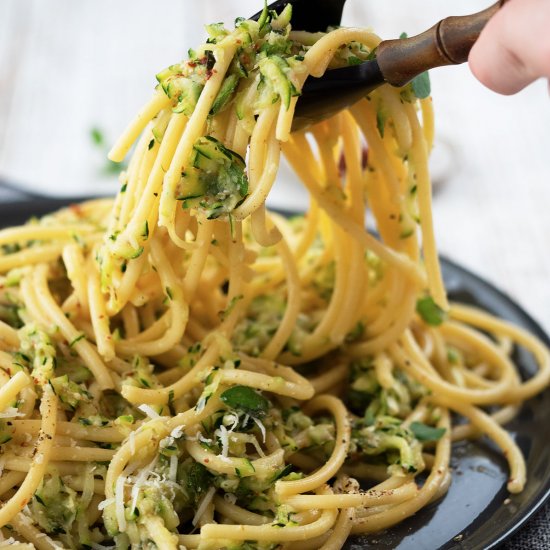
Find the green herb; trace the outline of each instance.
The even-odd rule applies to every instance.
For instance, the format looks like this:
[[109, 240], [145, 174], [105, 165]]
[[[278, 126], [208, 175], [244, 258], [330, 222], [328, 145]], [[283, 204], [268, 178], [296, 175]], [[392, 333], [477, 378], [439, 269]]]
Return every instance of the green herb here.
[[136, 259], [141, 256], [144, 250], [144, 249], [143, 245], [136, 250], [128, 257], [131, 259]]
[[128, 166], [123, 162], [115, 162], [109, 159], [108, 159], [103, 169], [104, 173], [109, 174], [118, 174]]
[[149, 236], [149, 232], [148, 221], [145, 221], [144, 225], [144, 229], [142, 234], [142, 238], [143, 236], [146, 240]]
[[90, 131], [90, 135], [91, 139], [96, 146], [103, 146], [105, 141], [103, 133], [99, 128], [95, 127], [93, 127]]
[[454, 364], [458, 364], [460, 361], [461, 355], [460, 357], [460, 352], [456, 349], [452, 347], [448, 347], [447, 350], [447, 359], [449, 363]]
[[289, 507], [285, 505], [282, 505], [277, 507], [277, 512], [272, 524], [273, 526], [283, 528], [288, 526], [297, 525], [297, 523], [291, 518], [296, 513], [291, 511]]
[[69, 347], [71, 347], [71, 348], [78, 342], [84, 338], [85, 338], [85, 334], [83, 332], [76, 337], [69, 343]]
[[155, 141], [155, 139], [151, 139], [148, 145], [148, 150], [150, 150], [154, 147]]
[[352, 342], [357, 340], [363, 335], [365, 327], [363, 323], [364, 322], [359, 321], [358, 322], [352, 330], [346, 335], [345, 340], [347, 342]]
[[169, 299], [172, 300], [173, 300], [173, 293], [170, 287], [166, 287], [166, 293]]
[[432, 326], [439, 326], [445, 319], [446, 315], [444, 311], [436, 304], [431, 296], [426, 296], [419, 299], [416, 304], [416, 310], [425, 323]]
[[366, 59], [368, 61], [376, 59], [377, 53], [377, 47], [376, 47], [372, 49], [367, 56]]
[[[419, 99], [424, 99], [430, 96], [431, 90], [430, 80], [429, 75], [427, 70], [414, 78], [411, 82], [411, 88], [415, 96]], [[408, 36], [406, 32], [402, 32], [399, 38], [402, 39], [406, 39]]]
[[431, 91], [431, 87], [429, 75], [428, 70], [419, 75], [414, 78], [411, 82], [411, 86], [413, 91], [415, 95], [418, 99], [424, 99], [430, 96]]
[[286, 476], [292, 472], [293, 466], [292, 464], [288, 464], [278, 472], [274, 476], [272, 481], [274, 482]]
[[236, 303], [244, 297], [243, 295], [237, 295], [232, 298], [229, 303], [226, 309], [221, 312], [220, 313], [220, 317], [222, 321], [226, 319], [231, 313], [235, 307]]
[[197, 462], [193, 462], [188, 470], [186, 482], [187, 487], [192, 496], [195, 503], [199, 501], [201, 496], [205, 493], [212, 483], [213, 477], [205, 466]]
[[242, 459], [246, 467], [244, 472], [250, 475], [256, 471], [254, 466], [250, 460], [251, 459], [245, 458]]
[[[107, 154], [108, 149], [107, 145], [107, 141], [104, 132], [100, 128], [96, 127], [92, 127], [90, 130], [90, 138], [93, 143], [98, 149], [102, 154], [102, 156]], [[102, 169], [102, 172], [106, 174], [118, 174], [122, 170], [126, 169], [127, 165], [123, 162], [115, 162], [108, 159]]]
[[255, 417], [264, 416], [267, 412], [269, 408], [269, 401], [264, 397], [252, 389], [246, 386], [235, 386], [223, 392], [220, 397], [223, 402], [229, 407], [233, 409]]
[[438, 428], [432, 427], [420, 422], [411, 422], [410, 429], [413, 433], [416, 439], [420, 441], [438, 441], [444, 434], [446, 430], [445, 428]]
[[347, 59], [348, 65], [352, 66], [359, 65], [363, 63], [363, 60], [356, 56], [352, 55], [351, 55], [347, 57]]
[[18, 252], [22, 250], [21, 246], [17, 243], [11, 243], [9, 244], [4, 244], [0, 247], [4, 255], [12, 254]]
[[120, 193], [125, 193], [127, 189], [127, 183], [125, 183], [121, 186]]
[[376, 116], [377, 128], [379, 133], [382, 138], [384, 137], [385, 127], [386, 122], [387, 118], [387, 113], [384, 108], [379, 108], [377, 111]]

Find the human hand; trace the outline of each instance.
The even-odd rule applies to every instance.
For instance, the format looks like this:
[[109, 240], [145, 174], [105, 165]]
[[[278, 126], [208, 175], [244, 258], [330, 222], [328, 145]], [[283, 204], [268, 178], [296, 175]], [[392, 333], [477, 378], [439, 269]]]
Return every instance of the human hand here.
[[488, 23], [470, 52], [469, 61], [470, 68], [477, 79], [489, 88], [499, 93], [508, 95], [516, 93], [535, 80], [541, 77], [550, 78], [550, 0], [509, 0]]

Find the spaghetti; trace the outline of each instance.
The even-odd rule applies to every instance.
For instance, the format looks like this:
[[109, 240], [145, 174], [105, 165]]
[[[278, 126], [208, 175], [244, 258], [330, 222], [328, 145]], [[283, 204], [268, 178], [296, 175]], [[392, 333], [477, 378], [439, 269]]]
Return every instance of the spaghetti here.
[[[238, 19], [234, 31], [210, 24], [208, 42], [189, 54], [189, 59], [158, 74], [159, 88], [113, 148], [110, 158], [120, 160], [136, 145], [116, 199], [85, 202], [19, 227], [1, 231], [0, 350], [0, 528], [4, 539], [21, 548], [295, 549], [340, 549], [350, 534], [385, 530], [444, 494], [451, 480], [449, 465], [452, 441], [486, 434], [501, 448], [510, 466], [509, 492], [522, 491], [526, 474], [522, 454], [501, 425], [513, 417], [521, 402], [547, 387], [550, 375], [549, 351], [533, 336], [490, 315], [465, 306], [447, 304], [434, 241], [427, 157], [433, 141], [432, 102], [412, 84], [400, 89], [382, 87], [346, 111], [301, 133], [290, 133], [294, 108], [306, 77], [371, 57], [380, 39], [366, 30], [342, 28], [314, 34], [291, 30], [289, 6], [278, 15], [265, 9], [259, 22]], [[308, 215], [288, 219], [266, 210], [264, 202], [275, 180], [281, 149], [311, 195]], [[531, 351], [540, 371], [523, 382], [509, 356], [515, 344]], [[376, 221], [379, 239], [364, 231], [365, 211]], [[451, 413], [467, 420], [453, 428]]]

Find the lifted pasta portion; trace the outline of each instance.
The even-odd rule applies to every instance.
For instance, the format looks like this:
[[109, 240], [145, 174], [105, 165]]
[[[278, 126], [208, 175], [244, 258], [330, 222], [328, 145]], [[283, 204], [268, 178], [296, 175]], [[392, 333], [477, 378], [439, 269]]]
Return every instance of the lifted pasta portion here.
[[[435, 249], [427, 159], [433, 137], [431, 99], [411, 85], [399, 89], [382, 87], [337, 116], [298, 133], [290, 133], [294, 108], [306, 77], [374, 56], [379, 38], [365, 30], [340, 28], [313, 34], [292, 30], [289, 5], [279, 15], [265, 9], [258, 22], [238, 19], [232, 32], [217, 24], [208, 26], [209, 39], [185, 60], [159, 73], [157, 91], [112, 150], [111, 158], [119, 160], [137, 143], [116, 199], [86, 202], [13, 229], [0, 230], [0, 530], [5, 539], [29, 543], [39, 550], [57, 548], [288, 550], [296, 548], [340, 549], [349, 535], [385, 530], [445, 494], [450, 482], [451, 441], [486, 433], [502, 450], [510, 465], [509, 492], [522, 491], [526, 474], [522, 454], [501, 424], [513, 417], [520, 403], [546, 387], [550, 377], [550, 353], [536, 338], [482, 312], [447, 303]], [[288, 219], [266, 210], [264, 202], [276, 178], [281, 149], [310, 193], [311, 207], [306, 215]], [[528, 349], [538, 361], [539, 372], [523, 382], [510, 358], [515, 344]], [[377, 223], [378, 237], [364, 230], [365, 212]], [[453, 411], [468, 422], [451, 426]]]

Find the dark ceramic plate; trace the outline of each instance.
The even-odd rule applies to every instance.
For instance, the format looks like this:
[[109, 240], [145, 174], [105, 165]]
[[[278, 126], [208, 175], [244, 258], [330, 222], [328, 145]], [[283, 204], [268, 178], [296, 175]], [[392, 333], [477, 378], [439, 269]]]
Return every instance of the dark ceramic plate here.
[[[528, 474], [528, 482], [522, 494], [510, 496], [505, 489], [508, 472], [506, 462], [498, 450], [487, 440], [457, 444], [453, 449], [453, 481], [446, 496], [385, 533], [364, 537], [355, 537], [346, 544], [346, 550], [363, 550], [367, 548], [411, 550], [484, 550], [497, 547], [528, 521], [550, 495], [550, 448], [548, 444], [548, 423], [550, 408], [550, 390], [524, 404], [520, 414], [507, 426], [526, 457]], [[473, 304], [525, 328], [550, 345], [550, 341], [536, 322], [506, 295], [478, 277], [444, 258], [442, 262], [445, 281], [452, 300]], [[22, 223], [32, 215], [39, 216], [66, 205], [70, 200], [37, 199], [0, 205], [0, 227]], [[515, 358], [523, 376], [527, 377], [536, 371], [536, 365], [529, 354], [518, 348], [515, 352]]]
[[[548, 444], [548, 423], [550, 408], [550, 391], [548, 390], [524, 404], [519, 415], [506, 426], [526, 457], [528, 478], [524, 492], [511, 496], [506, 490], [508, 471], [506, 460], [495, 446], [486, 439], [456, 444], [452, 452], [453, 480], [447, 495], [439, 501], [425, 508], [412, 517], [382, 534], [356, 538], [348, 542], [345, 550], [362, 550], [366, 548], [412, 550], [486, 550], [499, 546], [530, 519], [550, 495], [550, 448]], [[550, 341], [534, 320], [507, 296], [475, 275], [443, 258], [442, 264], [445, 281], [451, 300], [474, 305], [525, 328], [549, 345]], [[536, 371], [536, 364], [530, 354], [521, 349], [516, 349], [514, 355], [523, 377], [528, 377]]]

